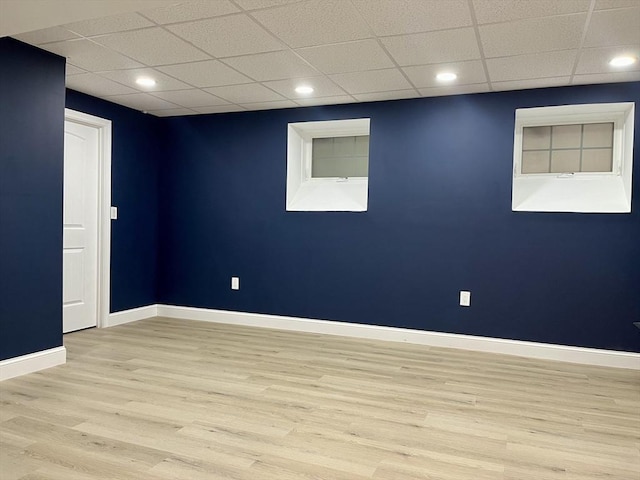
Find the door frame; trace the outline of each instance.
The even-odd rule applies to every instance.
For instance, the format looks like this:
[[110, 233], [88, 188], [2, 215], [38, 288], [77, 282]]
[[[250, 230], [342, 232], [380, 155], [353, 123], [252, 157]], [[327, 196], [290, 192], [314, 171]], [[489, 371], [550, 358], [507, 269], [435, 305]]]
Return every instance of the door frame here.
[[110, 312], [110, 284], [111, 196], [111, 161], [112, 139], [112, 124], [110, 120], [65, 108], [65, 121], [97, 128], [98, 134], [98, 202], [97, 223], [98, 227], [97, 256], [97, 309], [96, 313], [97, 327], [101, 328], [109, 326], [108, 319]]

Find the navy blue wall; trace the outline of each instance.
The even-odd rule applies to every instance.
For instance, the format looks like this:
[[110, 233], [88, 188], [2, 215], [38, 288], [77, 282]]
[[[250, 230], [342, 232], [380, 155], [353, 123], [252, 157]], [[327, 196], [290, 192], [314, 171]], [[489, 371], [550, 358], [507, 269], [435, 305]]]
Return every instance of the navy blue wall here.
[[0, 210], [0, 360], [51, 348], [62, 345], [62, 206], [64, 103], [65, 94], [64, 79], [65, 59], [8, 38], [0, 38]]
[[[514, 112], [515, 108], [547, 105], [640, 100], [640, 84], [626, 83], [313, 108], [175, 118], [166, 120], [173, 146], [163, 165], [160, 178], [161, 242], [159, 299], [161, 303], [315, 318], [640, 352], [640, 333], [631, 323], [640, 319], [640, 177], [636, 164], [633, 214], [516, 213], [510, 210]], [[287, 122], [371, 117], [369, 211], [362, 213], [285, 212]], [[472, 290], [472, 307], [458, 307], [458, 291]], [[241, 291], [230, 291], [230, 276], [241, 276]]]
[[112, 121], [112, 205], [118, 206], [118, 219], [111, 222], [111, 292], [110, 311], [114, 312], [157, 303], [158, 227], [158, 161], [164, 153], [166, 137], [163, 132], [162, 119], [128, 108], [71, 90], [67, 90], [66, 107]]
[[[640, 320], [640, 174], [634, 177], [634, 213], [628, 215], [515, 213], [510, 210], [513, 117], [515, 108], [559, 104], [640, 100], [640, 84], [628, 83], [275, 111], [160, 119], [68, 90], [67, 107], [113, 120], [112, 202], [119, 207], [119, 219], [112, 223], [112, 311], [159, 303], [289, 315], [640, 352], [640, 335], [631, 322]], [[61, 345], [62, 184], [64, 96], [64, 60], [10, 39], [0, 39], [0, 101], [0, 360]], [[364, 117], [372, 118], [369, 212], [361, 213], [285, 212], [287, 122]], [[457, 306], [460, 289], [472, 290], [472, 308]], [[230, 276], [241, 276], [241, 291], [230, 291]]]

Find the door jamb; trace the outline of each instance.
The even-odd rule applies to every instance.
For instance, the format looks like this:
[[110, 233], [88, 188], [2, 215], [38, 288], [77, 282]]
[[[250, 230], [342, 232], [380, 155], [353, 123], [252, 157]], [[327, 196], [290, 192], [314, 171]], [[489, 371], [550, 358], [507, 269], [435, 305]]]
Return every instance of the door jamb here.
[[97, 328], [109, 327], [108, 319], [110, 311], [110, 276], [111, 204], [111, 159], [112, 137], [112, 122], [106, 119], [65, 108], [65, 121], [89, 126], [98, 129], [98, 205], [98, 227], [97, 304]]

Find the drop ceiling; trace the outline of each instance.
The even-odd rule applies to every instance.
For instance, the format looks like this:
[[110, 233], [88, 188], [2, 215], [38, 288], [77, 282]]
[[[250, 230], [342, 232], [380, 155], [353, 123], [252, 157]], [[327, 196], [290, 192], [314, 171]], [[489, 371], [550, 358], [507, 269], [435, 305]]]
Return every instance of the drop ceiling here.
[[[284, 108], [583, 84], [640, 81], [640, 62], [625, 68], [612, 68], [608, 62], [615, 56], [625, 54], [640, 58], [640, 0], [204, 0], [165, 2], [163, 6], [73, 22], [13, 35], [17, 39], [67, 58], [67, 87], [158, 116], [168, 116]], [[457, 81], [444, 85], [436, 82], [436, 74], [445, 71], [457, 73]], [[155, 78], [156, 86], [143, 88], [134, 82], [140, 76]], [[311, 95], [297, 94], [294, 89], [302, 84], [315, 88]], [[5, 3], [3, 9], [15, 8], [17, 4]]]

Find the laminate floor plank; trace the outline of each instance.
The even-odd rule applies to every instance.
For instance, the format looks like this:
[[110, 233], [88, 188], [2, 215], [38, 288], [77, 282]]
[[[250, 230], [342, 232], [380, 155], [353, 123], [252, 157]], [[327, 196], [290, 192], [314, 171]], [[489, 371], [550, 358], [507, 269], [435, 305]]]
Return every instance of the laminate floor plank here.
[[22, 436], [17, 437], [16, 443], [8, 436], [3, 435], [3, 439], [0, 443], [0, 478], [20, 478], [30, 473], [37, 471], [45, 463], [28, 457], [25, 453], [25, 449], [29, 447], [33, 442], [25, 442]]
[[0, 383], [0, 480], [205, 480], [602, 480], [640, 480], [640, 371], [596, 367], [434, 347], [202, 322], [155, 318], [105, 329], [92, 329], [65, 335], [67, 364]]

